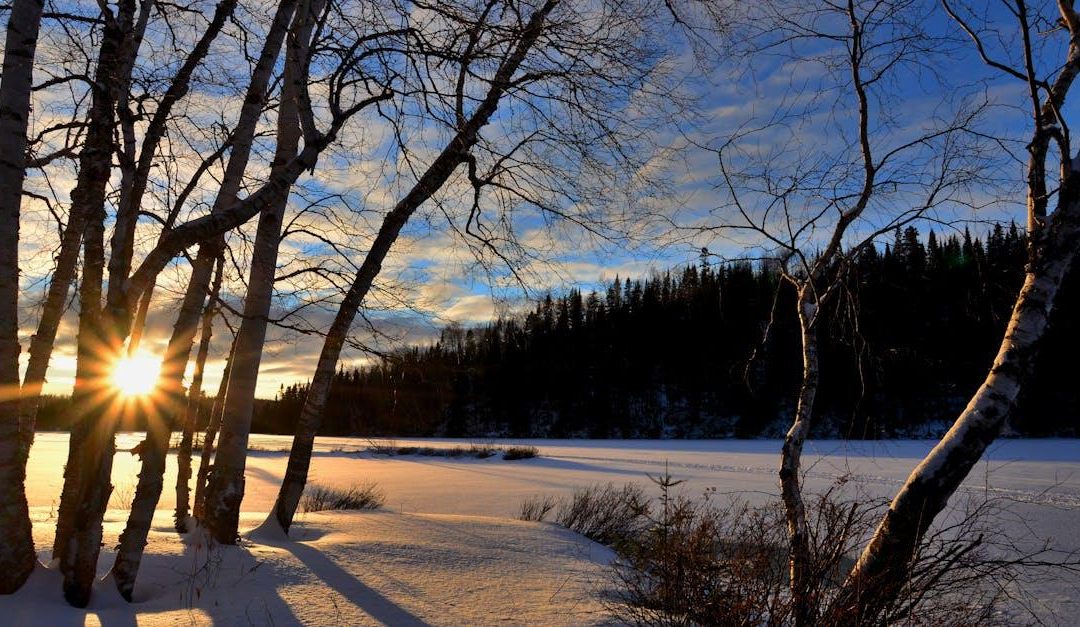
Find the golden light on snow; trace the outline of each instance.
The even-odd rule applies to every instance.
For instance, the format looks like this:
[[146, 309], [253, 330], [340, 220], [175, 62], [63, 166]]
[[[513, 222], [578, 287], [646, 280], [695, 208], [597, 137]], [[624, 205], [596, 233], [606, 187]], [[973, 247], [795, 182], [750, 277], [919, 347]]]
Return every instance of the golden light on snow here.
[[140, 397], [148, 395], [153, 392], [158, 378], [160, 367], [160, 358], [148, 354], [141, 353], [125, 356], [118, 360], [113, 370], [111, 380], [113, 387], [126, 397]]

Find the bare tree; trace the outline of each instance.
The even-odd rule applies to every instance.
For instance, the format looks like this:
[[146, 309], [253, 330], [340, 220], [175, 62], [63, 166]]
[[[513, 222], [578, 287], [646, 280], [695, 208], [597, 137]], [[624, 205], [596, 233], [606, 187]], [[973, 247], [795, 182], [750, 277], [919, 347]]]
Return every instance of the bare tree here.
[[205, 500], [205, 489], [210, 470], [217, 434], [220, 429], [225, 400], [231, 373], [236, 340], [234, 333], [217, 393], [213, 404], [201, 447], [199, 467], [197, 472], [192, 507], [193, 516], [197, 519], [201, 519]]
[[[329, 329], [301, 414], [283, 483], [267, 523], [289, 529], [307, 478], [314, 441], [336, 366], [351, 326], [402, 229], [420, 207], [429, 202], [450, 221], [452, 233], [470, 242], [474, 253], [509, 263], [508, 255], [518, 246], [512, 235], [513, 207], [538, 207], [547, 218], [578, 224], [588, 230], [603, 231], [603, 222], [588, 214], [568, 209], [558, 201], [586, 192], [579, 179], [555, 163], [572, 163], [585, 178], [612, 184], [620, 165], [638, 164], [645, 154], [630, 156], [633, 140], [619, 131], [618, 116], [625, 114], [627, 88], [647, 98], [654, 73], [662, 64], [646, 33], [653, 6], [620, 4], [620, 9], [589, 14], [573, 3], [551, 1], [541, 4], [529, 15], [520, 15], [515, 7], [492, 0], [455, 25], [453, 45], [441, 53], [455, 62], [444, 81], [453, 87], [443, 98], [445, 117], [435, 116], [435, 121], [452, 132], [433, 159], [415, 167], [415, 184], [407, 187], [386, 215]], [[229, 502], [219, 497], [217, 503], [208, 502], [207, 517], [215, 537], [224, 543], [236, 539], [239, 500]], [[243, 451], [231, 451], [226, 475], [216, 476], [218, 494], [234, 494], [243, 487]], [[521, 135], [485, 137], [484, 129], [498, 119], [500, 105], [515, 109]], [[464, 225], [455, 221], [453, 194], [438, 194], [463, 165]], [[484, 218], [485, 207], [507, 207], [507, 214]], [[247, 430], [249, 420], [237, 423], [239, 430]], [[613, 156], [614, 165], [601, 154]]]
[[[832, 609], [842, 624], [861, 624], [875, 620], [893, 603], [912, 574], [910, 559], [940, 512], [1010, 418], [1047, 326], [1061, 281], [1071, 267], [1080, 242], [1080, 171], [1071, 149], [1071, 136], [1063, 105], [1080, 69], [1080, 17], [1068, 0], [1056, 2], [1057, 15], [1042, 15], [1022, 0], [1007, 2], [1009, 13], [1016, 22], [1008, 38], [992, 25], [975, 21], [985, 15], [982, 9], [945, 2], [947, 11], [975, 43], [978, 54], [991, 67], [1024, 84], [1033, 124], [1026, 175], [1029, 255], [1025, 278], [996, 356], [986, 378], [948, 432], [914, 470], [900, 489], [843, 585]], [[1041, 58], [1032, 37], [1038, 25], [1051, 25], [1069, 40], [1067, 46], [1049, 49], [1064, 52], [1064, 59]], [[1047, 208], [1056, 182], [1057, 205], [1051, 213]], [[1060, 160], [1056, 168], [1046, 168], [1051, 157]], [[992, 40], [1004, 48], [992, 48]]]
[[[149, 425], [146, 438], [141, 447], [142, 466], [128, 523], [122, 535], [113, 575], [121, 595], [130, 600], [147, 535], [162, 488], [166, 454], [173, 423], [183, 410], [183, 375], [188, 362], [194, 336], [210, 283], [215, 261], [223, 256], [224, 234], [220, 234], [200, 244], [172, 337], [166, 349], [157, 388], [161, 398], [160, 414]], [[259, 119], [277, 60], [297, 4], [296, 0], [287, 0], [280, 3], [253, 74], [238, 122], [225, 175], [212, 211], [220, 211], [235, 198], [242, 185], [244, 173], [247, 169]], [[119, 272], [126, 276], [128, 265], [116, 263]]]
[[26, 152], [33, 67], [43, 6], [43, 0], [17, 0], [12, 4], [6, 32], [2, 78], [0, 82], [0, 308], [0, 446], [0, 529], [4, 530], [0, 544], [0, 594], [11, 594], [23, 584], [36, 563], [25, 485], [26, 465], [29, 449], [29, 437], [20, 431], [19, 403], [20, 399], [18, 321], [19, 271], [19, 219], [26, 165]]
[[101, 542], [101, 520], [111, 489], [109, 477], [114, 446], [111, 427], [93, 419], [93, 406], [110, 401], [97, 393], [107, 388], [109, 362], [105, 360], [101, 347], [108, 342], [103, 324], [102, 295], [104, 264], [104, 229], [106, 184], [110, 177], [118, 89], [129, 84], [130, 76], [121, 75], [125, 70], [130, 73], [132, 65], [124, 55], [136, 55], [135, 39], [142, 36], [135, 33], [137, 7], [133, 0], [122, 0], [115, 14], [103, 9], [105, 25], [94, 84], [86, 141], [81, 151], [78, 183], [72, 193], [72, 211], [88, 215], [87, 231], [84, 237], [84, 268], [80, 299], [77, 369], [73, 403], [83, 414], [72, 429], [54, 551], [64, 577], [64, 597], [75, 606], [84, 607], [89, 599], [89, 591], [96, 573], [96, 561]]
[[750, 63], [778, 61], [795, 83], [807, 75], [801, 91], [779, 94], [777, 108], [762, 119], [750, 119], [718, 148], [722, 191], [729, 202], [721, 210], [736, 219], [690, 228], [695, 233], [735, 232], [753, 237], [757, 251], [753, 256], [773, 261], [785, 285], [793, 291], [801, 345], [802, 375], [793, 416], [782, 447], [779, 474], [789, 545], [789, 580], [794, 624], [816, 624], [823, 584], [812, 568], [811, 534], [801, 480], [801, 455], [811, 427], [820, 374], [818, 339], [823, 311], [842, 300], [848, 272], [861, 253], [886, 233], [920, 218], [938, 218], [943, 210], [971, 205], [971, 187], [980, 182], [977, 173], [986, 161], [979, 123], [988, 105], [949, 97], [926, 119], [912, 120], [896, 109], [915, 105], [920, 93], [909, 84], [936, 84], [939, 62], [950, 43], [925, 29], [934, 6], [923, 1], [861, 2], [853, 0], [845, 3], [761, 3], [746, 9], [730, 35], [732, 48]]
[[[83, 288], [80, 297], [80, 347], [76, 392], [78, 404], [86, 412], [73, 431], [74, 455], [70, 456], [58, 527], [58, 551], [66, 578], [65, 593], [73, 604], [86, 605], [100, 546], [101, 520], [108, 500], [115, 414], [109, 401], [115, 396], [107, 379], [108, 368], [121, 356], [141, 296], [176, 255], [193, 244], [208, 241], [240, 225], [283, 196], [300, 175], [314, 166], [321, 152], [334, 142], [343, 127], [362, 107], [334, 101], [322, 129], [316, 126], [305, 66], [300, 110], [305, 145], [295, 158], [277, 170], [253, 192], [243, 198], [228, 197], [224, 207], [178, 225], [163, 235], [129, 277], [111, 277], [104, 307], [100, 307], [100, 267], [104, 266], [103, 241], [103, 210], [98, 208], [98, 185], [109, 179], [108, 160], [89, 148], [97, 144], [90, 141], [96, 131], [92, 123], [81, 158], [85, 163], [79, 174], [86, 172], [86, 162], [98, 167], [91, 183], [76, 188], [76, 204], [81, 200], [95, 207], [87, 229]], [[112, 99], [104, 110], [111, 113], [117, 100], [111, 90], [127, 84], [110, 76], [95, 84]], [[101, 63], [98, 68], [113, 70], [124, 65]], [[133, 255], [131, 248], [113, 251], [113, 254]], [[105, 26], [128, 23], [111, 17]], [[102, 116], [112, 130], [111, 116]], [[233, 137], [233, 152], [240, 143]], [[82, 187], [92, 190], [93, 194], [84, 193]], [[132, 29], [116, 28], [125, 33]]]

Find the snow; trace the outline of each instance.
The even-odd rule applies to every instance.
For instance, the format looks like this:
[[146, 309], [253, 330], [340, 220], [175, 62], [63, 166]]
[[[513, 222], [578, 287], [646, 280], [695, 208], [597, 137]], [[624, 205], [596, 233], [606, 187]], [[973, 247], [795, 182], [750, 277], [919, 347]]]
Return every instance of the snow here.
[[[607, 549], [551, 524], [515, 521], [521, 501], [539, 494], [565, 494], [589, 484], [638, 482], [651, 489], [648, 478], [668, 470], [691, 496], [712, 489], [758, 501], [777, 495], [778, 440], [648, 441], [537, 440], [483, 441], [501, 446], [524, 444], [539, 447], [541, 458], [519, 460], [372, 455], [364, 438], [320, 438], [316, 443], [311, 480], [331, 486], [375, 481], [388, 497], [384, 509], [376, 512], [299, 514], [290, 539], [263, 530], [248, 535], [240, 547], [211, 547], [198, 529], [179, 542], [172, 525], [176, 463], [170, 456], [163, 495], [132, 604], [122, 601], [110, 580], [99, 582], [89, 609], [79, 611], [62, 604], [58, 573], [41, 565], [23, 590], [0, 601], [5, 624], [322, 624], [597, 624], [605, 621], [601, 592], [607, 583], [605, 566], [613, 556]], [[1033, 542], [1046, 537], [1062, 550], [1080, 550], [1080, 442], [1073, 440], [1006, 440], [994, 445], [956, 497], [1002, 497], [1012, 513], [1001, 521], [1013, 538]], [[890, 498], [935, 441], [807, 441], [804, 456], [807, 489], [823, 489], [844, 475], [849, 485], [874, 498]], [[47, 562], [67, 447], [67, 434], [42, 433], [36, 439], [28, 467], [28, 490], [39, 557]], [[253, 435], [248, 464], [242, 528], [251, 531], [266, 519], [286, 466], [288, 437]], [[107, 516], [99, 573], [106, 575], [138, 473], [137, 457], [118, 451], [112, 480], [117, 489]], [[1080, 612], [1080, 576], [1038, 583], [1036, 610], [1051, 625]], [[447, 447], [468, 444], [459, 440], [397, 438], [396, 445]], [[142, 437], [124, 433], [117, 444], [127, 449]]]

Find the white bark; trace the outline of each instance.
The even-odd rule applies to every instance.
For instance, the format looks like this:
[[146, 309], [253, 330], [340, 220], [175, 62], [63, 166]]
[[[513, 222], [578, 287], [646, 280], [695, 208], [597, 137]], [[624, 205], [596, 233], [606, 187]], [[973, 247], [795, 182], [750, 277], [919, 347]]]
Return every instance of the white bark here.
[[20, 208], [24, 176], [32, 74], [42, 10], [42, 0], [13, 0], [7, 28], [2, 77], [0, 81], [0, 594], [10, 594], [22, 586], [36, 564], [25, 486], [26, 465], [33, 431], [33, 424], [20, 425], [18, 314], [19, 273], [18, 256]]
[[818, 582], [811, 581], [809, 569], [811, 557], [804, 499], [802, 494], [800, 472], [802, 450], [810, 428], [819, 377], [817, 330], [816, 326], [818, 305], [814, 300], [814, 294], [811, 286], [807, 283], [799, 290], [798, 303], [803, 362], [803, 377], [797, 403], [795, 418], [785, 438], [781, 455], [780, 480], [789, 540], [789, 581], [792, 597], [795, 625], [806, 625], [811, 619], [811, 594]]
[[[204, 523], [221, 542], [235, 538], [240, 507], [221, 508], [221, 486], [229, 484], [242, 490], [255, 393], [273, 291], [282, 224], [288, 199], [287, 195], [282, 195], [261, 212], [254, 244], [243, 317], [235, 341], [229, 383], [223, 407], [221, 437], [208, 486], [210, 508], [204, 510]], [[271, 174], [278, 172], [297, 156], [301, 134], [298, 99], [304, 87], [300, 82], [303, 77], [302, 66], [308, 54], [308, 47], [316, 16], [321, 12], [324, 1], [316, 0], [297, 11], [296, 23], [290, 36], [277, 123], [277, 146]]]

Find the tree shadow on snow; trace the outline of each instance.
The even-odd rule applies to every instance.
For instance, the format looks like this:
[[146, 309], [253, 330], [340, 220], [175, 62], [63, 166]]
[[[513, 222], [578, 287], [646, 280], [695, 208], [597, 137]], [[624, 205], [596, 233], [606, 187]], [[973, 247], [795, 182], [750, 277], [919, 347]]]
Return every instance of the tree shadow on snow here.
[[362, 582], [352, 574], [345, 570], [316, 548], [297, 542], [283, 542], [278, 546], [290, 552], [327, 585], [349, 600], [373, 618], [387, 625], [402, 626], [428, 627], [428, 624]]

